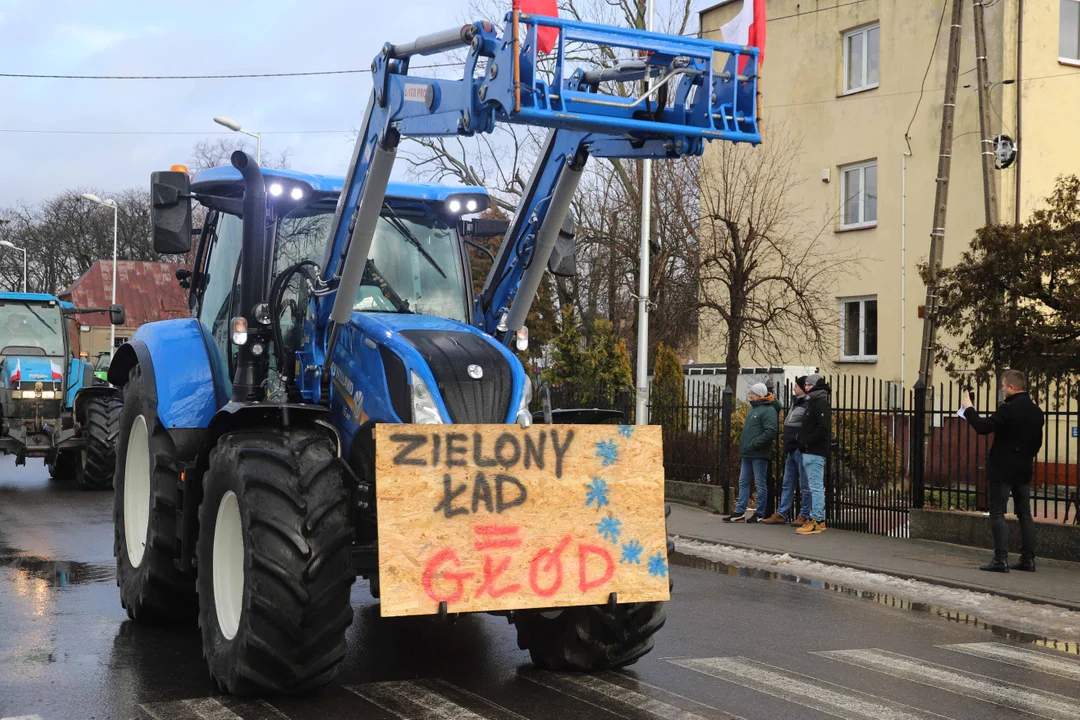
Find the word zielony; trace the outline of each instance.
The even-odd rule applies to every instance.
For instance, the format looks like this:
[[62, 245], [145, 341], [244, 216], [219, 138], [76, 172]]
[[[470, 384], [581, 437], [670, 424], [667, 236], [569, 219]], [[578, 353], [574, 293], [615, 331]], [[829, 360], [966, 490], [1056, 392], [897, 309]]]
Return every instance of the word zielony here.
[[[415, 466], [452, 469], [463, 467], [514, 469], [520, 467], [545, 470], [552, 459], [555, 477], [561, 480], [563, 473], [563, 460], [571, 448], [575, 435], [575, 430], [560, 431], [553, 429], [526, 435], [522, 438], [512, 432], [504, 432], [497, 436], [486, 449], [484, 436], [479, 432], [469, 434], [457, 432], [415, 434], [405, 433], [393, 433], [389, 439], [398, 446], [392, 461], [395, 466]], [[548, 454], [548, 440], [550, 436], [551, 455]]]

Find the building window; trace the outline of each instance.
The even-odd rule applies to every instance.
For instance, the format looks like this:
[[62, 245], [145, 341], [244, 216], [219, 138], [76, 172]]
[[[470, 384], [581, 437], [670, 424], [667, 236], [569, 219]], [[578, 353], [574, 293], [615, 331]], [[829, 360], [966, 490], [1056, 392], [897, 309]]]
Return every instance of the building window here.
[[841, 300], [841, 347], [840, 360], [850, 362], [877, 362], [877, 296], [869, 296], [858, 298], [845, 298]]
[[875, 24], [846, 32], [843, 37], [844, 73], [844, 93], [854, 93], [878, 87], [879, 81], [879, 51], [880, 29], [879, 24]]
[[1059, 56], [1059, 61], [1074, 64], [1080, 63], [1080, 0], [1060, 0]]
[[840, 226], [841, 230], [874, 227], [877, 222], [877, 160], [841, 167], [841, 221]]

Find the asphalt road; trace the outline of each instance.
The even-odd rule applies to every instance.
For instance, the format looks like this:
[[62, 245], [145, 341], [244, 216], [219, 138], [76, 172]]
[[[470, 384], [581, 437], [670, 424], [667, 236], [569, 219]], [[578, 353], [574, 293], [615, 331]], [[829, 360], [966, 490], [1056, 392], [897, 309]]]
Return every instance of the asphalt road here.
[[655, 651], [626, 671], [591, 676], [542, 674], [532, 669], [505, 619], [470, 615], [449, 627], [423, 619], [382, 620], [364, 582], [354, 585], [355, 620], [349, 632], [349, 656], [336, 684], [308, 696], [241, 700], [216, 694], [207, 675], [196, 628], [145, 627], [129, 622], [119, 603], [112, 556], [111, 493], [87, 493], [51, 482], [40, 465], [16, 469], [11, 458], [0, 458], [0, 719], [24, 716], [47, 718], [267, 719], [402, 718], [599, 718], [869, 718], [1080, 718], [1080, 657], [987, 626], [976, 619], [901, 602], [885, 596], [866, 597], [791, 578], [774, 578], [687, 558], [673, 558], [674, 597]]

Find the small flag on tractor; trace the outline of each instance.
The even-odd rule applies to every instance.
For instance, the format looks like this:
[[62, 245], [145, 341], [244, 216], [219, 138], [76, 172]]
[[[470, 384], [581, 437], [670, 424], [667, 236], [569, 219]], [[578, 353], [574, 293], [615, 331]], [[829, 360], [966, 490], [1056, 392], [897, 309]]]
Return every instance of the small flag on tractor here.
[[[558, 17], [558, 9], [557, 0], [513, 0], [513, 9], [529, 15], [540, 15], [554, 17]], [[537, 48], [541, 53], [550, 54], [554, 48], [559, 34], [558, 28], [542, 26], [537, 26]]]
[[[765, 0], [743, 0], [743, 6], [737, 15], [720, 29], [723, 41], [729, 43], [744, 46], [753, 46], [759, 48], [758, 70], [763, 63], [766, 37], [766, 19]], [[740, 58], [738, 73], [743, 73], [749, 58], [744, 56]]]

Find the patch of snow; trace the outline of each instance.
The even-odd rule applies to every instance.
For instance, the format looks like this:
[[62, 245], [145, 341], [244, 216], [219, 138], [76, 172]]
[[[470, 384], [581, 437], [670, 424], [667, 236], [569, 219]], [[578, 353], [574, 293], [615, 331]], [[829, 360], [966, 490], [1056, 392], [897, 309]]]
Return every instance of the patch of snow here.
[[677, 551], [728, 565], [776, 571], [788, 575], [827, 582], [858, 590], [887, 594], [906, 601], [931, 605], [945, 610], [971, 614], [984, 623], [1055, 639], [1080, 641], [1080, 613], [1059, 607], [1010, 599], [988, 593], [952, 588], [916, 580], [793, 558], [787, 553], [780, 555], [718, 544], [689, 540], [674, 536]]

